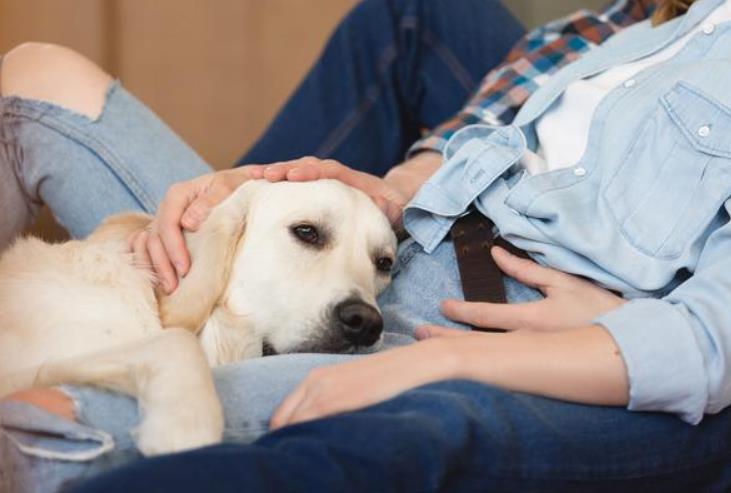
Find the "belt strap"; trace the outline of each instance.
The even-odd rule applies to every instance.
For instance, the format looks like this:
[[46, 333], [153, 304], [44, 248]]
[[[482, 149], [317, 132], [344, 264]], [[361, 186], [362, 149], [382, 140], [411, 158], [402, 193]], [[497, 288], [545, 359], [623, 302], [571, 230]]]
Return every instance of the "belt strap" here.
[[[506, 249], [515, 255], [527, 258], [527, 254], [502, 238], [493, 239], [493, 232], [494, 222], [477, 211], [473, 211], [455, 221], [451, 231], [451, 236], [455, 250], [465, 300], [471, 302], [506, 303], [503, 281], [503, 275], [493, 258], [490, 252], [491, 247], [496, 244]], [[473, 327], [473, 330], [489, 332], [506, 332], [500, 329]]]

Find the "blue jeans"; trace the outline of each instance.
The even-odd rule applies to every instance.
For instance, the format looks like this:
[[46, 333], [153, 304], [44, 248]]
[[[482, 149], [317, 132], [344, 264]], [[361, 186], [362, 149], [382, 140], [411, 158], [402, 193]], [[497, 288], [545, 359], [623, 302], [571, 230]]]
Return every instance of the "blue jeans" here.
[[[140, 210], [153, 213], [169, 185], [210, 171], [206, 164], [166, 126], [116, 82], [107, 91], [102, 113], [95, 120], [46, 102], [7, 97], [0, 98], [0, 204], [11, 219], [18, 218], [9, 228], [0, 228], [0, 245], [28, 221], [40, 204], [48, 204], [59, 222], [75, 237], [85, 237], [106, 215], [126, 210]], [[457, 5], [435, 0], [382, 1], [364, 0], [344, 22], [337, 33], [348, 32], [351, 48], [358, 46], [368, 51], [370, 58], [345, 50], [332, 50], [339, 42], [332, 42], [313, 72], [321, 85], [333, 77], [341, 87], [343, 78], [333, 70], [355, 55], [361, 64], [346, 88], [380, 86], [374, 105], [365, 112], [360, 99], [366, 92], [351, 91], [351, 109], [333, 93], [333, 107], [343, 112], [327, 111], [315, 126], [307, 123], [329, 91], [313, 91], [311, 81], [298, 91], [284, 113], [299, 120], [304, 143], [319, 145], [315, 127], [342, 133], [343, 118], [357, 110], [357, 125], [347, 124], [347, 147], [362, 149], [364, 154], [392, 144], [374, 137], [374, 129], [401, 134], [399, 145], [388, 150], [389, 160], [378, 164], [394, 166], [416, 127], [407, 127], [404, 120], [395, 116], [406, 110], [403, 99], [393, 95], [408, 88], [381, 70], [398, 71], [404, 77], [423, 80], [420, 98], [432, 98], [435, 113], [429, 113], [426, 102], [417, 126], [435, 124], [460, 107], [479, 75], [469, 82], [462, 72], [468, 65], [481, 75], [501, 59], [521, 30], [496, 1], [465, 1]], [[52, 491], [138, 458], [130, 434], [138, 420], [136, 404], [127, 397], [90, 388], [65, 388], [76, 404], [78, 423], [68, 423], [21, 404], [0, 405], [0, 491]], [[214, 370], [216, 382], [226, 413], [225, 440], [232, 442], [249, 442], [264, 434], [271, 411], [313, 367], [336, 363], [353, 356], [335, 355], [292, 355], [253, 360]], [[383, 348], [413, 342], [412, 327], [426, 321], [447, 324], [436, 309], [440, 298], [461, 296], [450, 245], [445, 245], [438, 255], [425, 256], [414, 242], [402, 244], [394, 286], [379, 299], [388, 326]], [[384, 15], [390, 16], [385, 25], [399, 25], [400, 36], [421, 34], [384, 67], [379, 49], [391, 54], [394, 30], [383, 29]], [[453, 34], [457, 13], [465, 14], [465, 7], [473, 10], [473, 33]], [[512, 301], [534, 299], [538, 294], [511, 281], [507, 288]], [[260, 141], [256, 147], [263, 163], [280, 159], [275, 145], [265, 152]], [[265, 143], [278, 128], [277, 123], [261, 141]], [[314, 154], [312, 149], [298, 149], [297, 154]], [[417, 285], [429, 286], [429, 290], [413, 291]], [[360, 162], [355, 166], [376, 172]], [[421, 63], [403, 61], [419, 57]]]
[[[582, 406], [503, 391], [477, 383], [445, 382], [416, 389], [372, 408], [264, 434], [271, 411], [311, 368], [358, 356], [304, 354], [257, 359], [215, 369], [216, 385], [226, 411], [226, 445], [153, 460], [139, 461], [81, 487], [87, 491], [250, 490], [255, 491], [572, 491], [614, 491], [621, 488], [646, 491], [728, 491], [728, 469], [730, 416], [728, 410], [694, 428], [669, 415], [631, 413], [623, 409]], [[3, 114], [0, 170], [13, 179], [0, 181], [0, 199], [6, 198], [3, 187], [15, 185], [18, 197], [32, 206], [44, 200], [75, 237], [88, 233], [105, 214], [130, 209], [153, 211], [168, 184], [205, 172], [205, 164], [120, 86], [111, 87], [102, 116], [94, 121], [42, 102], [2, 98], [0, 105]], [[0, 491], [54, 491], [138, 458], [128, 433], [137, 421], [137, 409], [129, 398], [88, 388], [68, 388], [77, 405], [79, 424], [62, 422], [26, 406], [4, 406], [0, 411]], [[451, 245], [444, 243], [433, 255], [425, 255], [413, 242], [401, 246], [396, 276], [392, 287], [379, 299], [388, 328], [387, 346], [411, 342], [412, 326], [424, 320], [448, 325], [435, 308], [439, 298], [460, 296]], [[463, 5], [500, 7], [491, 2], [417, 2], [389, 3], [367, 0], [355, 12], [378, 12], [370, 5], [409, 6], [443, 20]], [[392, 139], [379, 140], [365, 114], [349, 137], [374, 135], [367, 147], [389, 146]], [[535, 300], [537, 293], [508, 279], [508, 295], [511, 302]], [[392, 78], [384, 93], [402, 105], [409, 87], [395, 89], [397, 80]], [[371, 156], [358, 166], [392, 165], [401, 157], [391, 148], [391, 160]], [[474, 16], [473, 28], [488, 31], [489, 21]], [[467, 33], [462, 22], [463, 44], [479, 38], [480, 33]], [[262, 152], [263, 157], [246, 161], [270, 162], [283, 157]], [[291, 130], [308, 132], [323, 120]], [[366, 15], [360, 22], [349, 16], [350, 23], [370, 26]], [[399, 118], [394, 133], [407, 133]], [[433, 77], [443, 76], [444, 67], [434, 62], [437, 73]], [[321, 145], [316, 135], [310, 135], [310, 145]], [[494, 47], [473, 45], [477, 53]], [[418, 76], [433, 80], [427, 69]], [[291, 135], [282, 137], [280, 144], [288, 144]], [[334, 129], [345, 121], [336, 117]], [[404, 108], [392, 106], [397, 116]], [[444, 12], [431, 9], [442, 4]], [[305, 100], [294, 107], [307, 107]]]
[[497, 0], [367, 0], [359, 3], [337, 28], [314, 66], [257, 143], [239, 160], [239, 164], [268, 163], [310, 155], [338, 160], [360, 170], [381, 176], [402, 159], [405, 151], [419, 138], [424, 130], [436, 127], [459, 111], [489, 71], [499, 64], [523, 32], [523, 28]]
[[670, 415], [632, 413], [619, 408], [585, 406], [509, 392], [467, 381], [449, 381], [417, 388], [389, 401], [362, 410], [286, 428], [266, 435], [251, 445], [229, 444], [137, 462], [101, 477], [77, 489], [75, 493], [178, 492], [380, 492], [448, 492], [452, 493], [497, 492], [614, 493], [620, 491], [651, 493], [728, 492], [731, 488], [731, 412], [706, 417], [698, 427], [691, 426]]

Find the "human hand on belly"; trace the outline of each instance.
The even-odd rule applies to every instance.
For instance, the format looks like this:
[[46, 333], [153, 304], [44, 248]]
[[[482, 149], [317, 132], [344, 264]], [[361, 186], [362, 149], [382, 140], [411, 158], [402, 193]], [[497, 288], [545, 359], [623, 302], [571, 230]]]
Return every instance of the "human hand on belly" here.
[[[596, 285], [588, 280], [545, 267], [529, 260], [518, 257], [499, 247], [493, 247], [492, 254], [497, 264], [505, 274], [529, 286], [541, 291], [545, 296], [544, 300], [525, 303], [505, 304], [467, 302], [456, 300], [446, 300], [442, 302], [441, 309], [445, 316], [455, 321], [478, 327], [503, 329], [508, 331], [525, 330], [549, 332], [576, 329], [588, 326], [600, 315], [608, 312], [624, 304], [626, 300]], [[417, 335], [420, 339], [450, 335], [464, 335], [466, 331], [431, 326], [417, 328]]]

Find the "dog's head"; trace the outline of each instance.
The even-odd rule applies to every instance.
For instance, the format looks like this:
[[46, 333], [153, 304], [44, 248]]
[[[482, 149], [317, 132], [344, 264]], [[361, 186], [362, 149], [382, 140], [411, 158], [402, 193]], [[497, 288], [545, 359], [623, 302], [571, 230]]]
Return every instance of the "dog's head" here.
[[181, 325], [197, 331], [205, 326], [202, 339], [207, 352], [227, 353], [226, 357], [212, 358], [212, 362], [219, 363], [258, 353], [321, 352], [346, 352], [360, 346], [371, 346], [381, 339], [383, 324], [375, 297], [388, 285], [395, 256], [396, 240], [387, 219], [364, 193], [332, 180], [303, 183], [284, 182], [273, 184], [259, 181], [246, 183], [214, 210], [199, 231], [186, 237], [194, 265], [174, 295], [162, 301], [161, 309], [165, 325]]

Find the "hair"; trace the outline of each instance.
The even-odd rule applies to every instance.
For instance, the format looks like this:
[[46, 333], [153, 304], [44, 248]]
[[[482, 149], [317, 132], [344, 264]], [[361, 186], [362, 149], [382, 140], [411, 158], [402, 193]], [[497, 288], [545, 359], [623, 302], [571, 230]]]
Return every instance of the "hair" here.
[[686, 13], [690, 6], [697, 0], [660, 0], [657, 7], [652, 16], [652, 23], [656, 26]]

